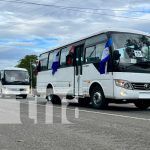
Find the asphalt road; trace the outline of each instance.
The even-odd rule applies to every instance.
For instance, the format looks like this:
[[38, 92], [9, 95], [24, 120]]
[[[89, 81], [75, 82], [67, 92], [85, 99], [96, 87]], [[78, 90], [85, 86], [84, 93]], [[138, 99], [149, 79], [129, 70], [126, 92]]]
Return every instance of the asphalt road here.
[[36, 101], [34, 98], [28, 98], [27, 100], [19, 99], [0, 99], [1, 102], [0, 107], [0, 150], [67, 150], [119, 150], [150, 150], [150, 109], [142, 111], [130, 104], [126, 105], [110, 105], [107, 110], [97, 110], [90, 107], [81, 107], [74, 101], [69, 105], [64, 99], [62, 106], [56, 105], [52, 105], [50, 102], [48, 103], [43, 99], [38, 98]]

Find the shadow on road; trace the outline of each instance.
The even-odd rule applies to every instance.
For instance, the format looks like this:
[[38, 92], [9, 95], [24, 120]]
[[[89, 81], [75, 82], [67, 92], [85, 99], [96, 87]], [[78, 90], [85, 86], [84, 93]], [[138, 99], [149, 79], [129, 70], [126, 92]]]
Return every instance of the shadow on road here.
[[[139, 109], [134, 106], [135, 105], [129, 104], [108, 104], [110, 105], [106, 108], [102, 110], [105, 111], [107, 110], [108, 111], [129, 111], [127, 112], [132, 111], [150, 111], [150, 109], [144, 110]], [[93, 108], [91, 107], [93, 106], [89, 105], [85, 107], [81, 106], [77, 103], [69, 103], [68, 106], [71, 107], [72, 107], [87, 108], [91, 110], [96, 110]], [[97, 110], [101, 110], [102, 109], [95, 109]]]
[[[113, 112], [111, 111], [126, 112], [141, 112], [139, 111], [146, 112], [144, 111], [149, 112], [150, 112], [150, 108], [146, 110], [141, 110], [135, 107], [134, 104], [116, 104], [110, 103], [107, 108], [103, 109], [104, 110], [98, 109], [91, 108], [93, 107], [91, 105], [85, 106], [80, 106], [77, 102], [73, 101], [73, 102], [68, 101], [66, 102], [62, 102], [62, 106], [67, 106], [67, 108], [71, 108], [72, 109], [76, 108], [89, 110], [91, 111], [92, 109], [92, 111], [96, 110], [107, 111], [107, 112], [109, 111]], [[40, 100], [39, 98], [37, 101], [37, 104], [45, 106], [46, 105], [53, 105], [59, 107], [61, 107], [61, 105], [56, 105], [55, 103], [55, 105], [50, 102], [48, 102], [44, 99]], [[25, 100], [19, 99], [17, 100], [23, 101]], [[32, 101], [34, 101], [33, 99]]]
[[[149, 112], [150, 110], [150, 108], [145, 110], [142, 110], [135, 107], [134, 104], [112, 104], [110, 103], [108, 107], [102, 110], [102, 111], [117, 111], [121, 112], [119, 111], [125, 112], [138, 111], [136, 112], [141, 111], [143, 111], [141, 112], [145, 111]], [[62, 105], [67, 105], [67, 108], [72, 108], [77, 107], [82, 109], [85, 108], [83, 109], [94, 110], [100, 110], [102, 109], [96, 109], [92, 108], [92, 107], [91, 105], [85, 106], [81, 106], [77, 103], [73, 102], [69, 102], [67, 103], [62, 103]], [[38, 104], [43, 105], [47, 105], [48, 103], [52, 103], [50, 102], [43, 101], [39, 102], [38, 103]], [[60, 105], [53, 105], [56, 106], [62, 106]]]

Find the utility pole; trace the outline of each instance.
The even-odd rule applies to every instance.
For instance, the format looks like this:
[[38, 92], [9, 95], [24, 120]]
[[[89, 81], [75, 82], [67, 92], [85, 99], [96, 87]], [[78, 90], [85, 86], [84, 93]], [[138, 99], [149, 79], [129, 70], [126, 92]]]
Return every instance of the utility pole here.
[[32, 96], [32, 63], [30, 59], [30, 80], [31, 84], [30, 82], [31, 87], [30, 90]]

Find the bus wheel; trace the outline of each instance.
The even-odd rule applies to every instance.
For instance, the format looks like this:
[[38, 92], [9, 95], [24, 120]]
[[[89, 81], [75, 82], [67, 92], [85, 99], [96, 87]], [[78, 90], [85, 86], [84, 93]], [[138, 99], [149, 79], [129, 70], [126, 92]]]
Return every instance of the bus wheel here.
[[52, 99], [51, 100], [52, 104], [61, 104], [61, 100], [59, 96], [55, 95], [52, 95]]
[[135, 106], [140, 109], [143, 110], [148, 109], [146, 108], [150, 107], [150, 102], [146, 102], [142, 100], [141, 101], [135, 102], [134, 103]]
[[61, 100], [59, 96], [55, 95], [48, 95], [47, 97], [47, 101], [50, 102], [51, 100], [52, 104], [61, 104]]
[[21, 97], [24, 99], [28, 98], [27, 97], [27, 95], [22, 95]]
[[91, 99], [92, 105], [93, 107], [98, 109], [98, 108], [102, 109], [107, 107], [108, 106], [108, 102], [107, 104], [102, 88], [101, 90], [101, 87], [95, 86], [97, 87], [94, 87], [91, 93]]
[[84, 98], [78, 98], [78, 102], [80, 106], [88, 106], [91, 101], [92, 100], [88, 97]]
[[61, 100], [59, 96], [53, 94], [53, 89], [52, 88], [48, 88], [47, 90], [47, 94], [46, 98], [48, 102], [51, 101], [53, 105], [54, 104], [61, 104]]
[[53, 89], [51, 87], [47, 87], [46, 94], [46, 98], [48, 102], [52, 100], [53, 94]]

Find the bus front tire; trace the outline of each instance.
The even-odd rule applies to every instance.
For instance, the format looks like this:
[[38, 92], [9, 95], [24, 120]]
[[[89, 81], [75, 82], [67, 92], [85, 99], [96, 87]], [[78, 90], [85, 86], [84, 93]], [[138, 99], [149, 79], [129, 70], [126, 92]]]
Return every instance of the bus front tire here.
[[142, 110], [144, 110], [148, 109], [149, 106], [150, 108], [150, 102], [146, 102], [146, 101], [141, 100], [137, 102], [134, 102], [134, 105], [138, 108]]
[[105, 98], [102, 88], [98, 86], [97, 86], [95, 87], [94, 87], [91, 93], [91, 98], [92, 106], [97, 109], [103, 109], [107, 107], [108, 105], [108, 104]]

